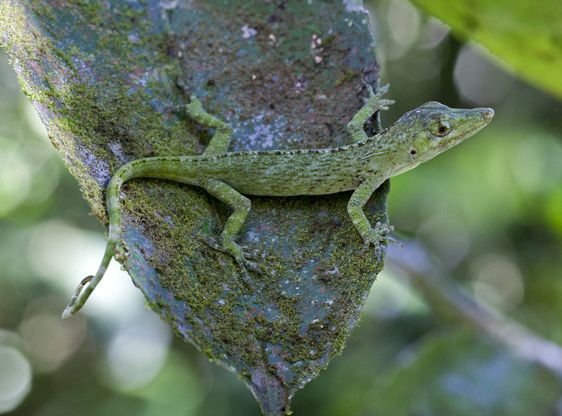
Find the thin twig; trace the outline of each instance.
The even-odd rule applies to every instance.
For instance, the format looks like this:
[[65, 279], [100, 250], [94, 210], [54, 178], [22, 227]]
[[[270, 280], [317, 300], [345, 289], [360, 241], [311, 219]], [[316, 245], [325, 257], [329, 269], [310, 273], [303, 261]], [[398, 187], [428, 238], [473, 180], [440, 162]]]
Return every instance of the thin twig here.
[[549, 370], [562, 379], [562, 347], [554, 342], [541, 337], [522, 325], [502, 315], [497, 311], [478, 302], [450, 278], [445, 274], [422, 246], [414, 242], [405, 242], [402, 248], [395, 245], [390, 246], [387, 255], [388, 267], [400, 270], [420, 290], [426, 295], [426, 299], [431, 305], [436, 313], [444, 315], [450, 319], [452, 313], [459, 319], [485, 333], [512, 351], [521, 358], [537, 364]]

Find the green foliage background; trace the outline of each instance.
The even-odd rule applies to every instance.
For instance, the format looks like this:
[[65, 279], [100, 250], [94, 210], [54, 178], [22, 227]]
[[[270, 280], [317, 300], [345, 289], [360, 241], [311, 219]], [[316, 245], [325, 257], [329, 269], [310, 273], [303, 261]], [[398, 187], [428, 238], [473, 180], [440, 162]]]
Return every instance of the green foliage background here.
[[[190, 346], [172, 337], [167, 327], [144, 308], [140, 294], [134, 290], [127, 277], [116, 270], [103, 282], [106, 288], [80, 318], [63, 322], [58, 317], [77, 279], [95, 267], [104, 246], [103, 228], [90, 216], [75, 183], [48, 142], [26, 98], [21, 93], [3, 54], [0, 58], [0, 335], [0, 412], [16, 415], [112, 415], [124, 412], [142, 415], [258, 415], [257, 406], [245, 387], [230, 374], [208, 362]], [[559, 101], [505, 71], [485, 51], [457, 40], [443, 25], [403, 1], [378, 1], [372, 4], [384, 78], [392, 84], [389, 96], [398, 102], [383, 118], [383, 125], [426, 100], [438, 100], [452, 106], [493, 106], [497, 112], [493, 124], [468, 142], [437, 159], [391, 181], [390, 218], [401, 236], [414, 239], [434, 257], [444, 272], [481, 302], [533, 329], [537, 334], [562, 344], [562, 106]], [[486, 337], [431, 309], [423, 296], [390, 264], [374, 285], [359, 328], [354, 332], [344, 353], [319, 377], [296, 396], [293, 407], [296, 415], [543, 415], [562, 414], [562, 385], [553, 375], [524, 361]], [[479, 2], [468, 10], [474, 19], [484, 22], [477, 31], [467, 31], [457, 22], [463, 2], [437, 7], [438, 2], [415, 1], [448, 22], [467, 38], [479, 41], [523, 74], [558, 95], [561, 82], [559, 35], [547, 29], [562, 27], [556, 2], [544, 2], [551, 6], [523, 8], [522, 3]], [[490, 28], [521, 29], [521, 40], [511, 46]], [[537, 62], [531, 52], [544, 49], [545, 35], [555, 60]], [[15, 350], [24, 361], [13, 359]]]
[[562, 18], [562, 1], [548, 0], [538, 2], [530, 0], [498, 0], [492, 1], [482, 0], [462, 1], [430, 0], [413, 0], [413, 2], [428, 13], [446, 22], [459, 35], [466, 39], [478, 42], [486, 47], [495, 55], [502, 60], [505, 67], [510, 68], [523, 77], [553, 94], [562, 97]]

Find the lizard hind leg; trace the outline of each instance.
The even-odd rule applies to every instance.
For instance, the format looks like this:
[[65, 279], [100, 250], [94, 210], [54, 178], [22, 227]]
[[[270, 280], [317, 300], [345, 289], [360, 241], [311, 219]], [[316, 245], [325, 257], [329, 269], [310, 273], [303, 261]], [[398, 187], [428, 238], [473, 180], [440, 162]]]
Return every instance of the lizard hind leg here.
[[248, 270], [261, 273], [261, 270], [257, 263], [252, 262], [247, 258], [252, 257], [246, 253], [243, 248], [234, 241], [244, 223], [251, 208], [251, 201], [247, 198], [225, 183], [214, 179], [208, 179], [199, 184], [209, 193], [227, 205], [234, 210], [234, 211], [227, 220], [220, 236], [220, 243], [208, 238], [204, 238], [204, 241], [212, 248], [229, 254], [233, 257], [240, 267], [246, 279], [249, 277]]

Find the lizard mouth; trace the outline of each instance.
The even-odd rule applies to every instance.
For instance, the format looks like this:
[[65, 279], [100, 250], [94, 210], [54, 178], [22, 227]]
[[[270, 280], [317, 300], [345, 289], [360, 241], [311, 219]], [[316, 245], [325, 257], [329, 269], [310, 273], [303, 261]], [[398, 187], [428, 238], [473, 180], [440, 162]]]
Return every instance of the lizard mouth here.
[[480, 123], [475, 123], [477, 124], [463, 132], [458, 136], [452, 140], [452, 144], [457, 144], [467, 138], [473, 135], [480, 130], [486, 126], [490, 123], [494, 115], [494, 110], [490, 108], [477, 108], [473, 110], [478, 114], [478, 116], [481, 118]]
[[486, 125], [487, 124], [483, 124], [474, 127], [460, 134], [454, 141], [457, 142], [461, 141], [473, 135], [478, 131], [485, 127]]

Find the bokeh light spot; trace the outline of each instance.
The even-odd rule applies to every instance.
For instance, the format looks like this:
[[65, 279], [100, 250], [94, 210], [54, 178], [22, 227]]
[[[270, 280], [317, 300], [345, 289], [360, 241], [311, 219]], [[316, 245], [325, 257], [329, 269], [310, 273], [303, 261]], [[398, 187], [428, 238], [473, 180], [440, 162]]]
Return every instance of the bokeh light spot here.
[[117, 331], [111, 340], [107, 354], [108, 373], [112, 385], [119, 390], [125, 391], [139, 389], [148, 384], [161, 370], [165, 363], [171, 339], [171, 332], [168, 326], [153, 313], [146, 310], [142, 317], [133, 322], [125, 323], [121, 329]]
[[0, 217], [4, 216], [15, 208], [26, 198], [29, 193], [31, 186], [32, 175], [31, 166], [24, 160], [23, 156], [17, 147], [7, 139], [0, 137]]
[[25, 318], [20, 326], [20, 333], [33, 359], [35, 369], [40, 372], [47, 373], [57, 370], [64, 362], [68, 358], [77, 350], [85, 336], [84, 319], [77, 319], [64, 321], [60, 319], [60, 316], [46, 313], [40, 314], [35, 314]]
[[0, 413], [5, 413], [14, 409], [22, 402], [29, 392], [31, 388], [32, 373], [31, 366], [25, 357], [19, 351], [14, 348], [0, 345]]
[[522, 276], [518, 266], [508, 257], [496, 254], [487, 254], [478, 258], [473, 264], [471, 268], [473, 277], [473, 291], [476, 299], [485, 304], [491, 305], [501, 310], [511, 310], [520, 304], [523, 299], [524, 293], [524, 286]]
[[472, 44], [469, 44], [462, 47], [455, 64], [454, 73], [454, 80], [458, 90], [465, 100], [478, 105], [488, 105], [499, 102], [513, 84], [513, 80], [508, 74], [493, 63], [491, 58], [487, 58], [485, 51]]
[[394, 42], [394, 47], [386, 51], [389, 59], [397, 59], [409, 49], [418, 38], [420, 23], [420, 15], [416, 8], [408, 2], [401, 0], [392, 0], [388, 9], [387, 17], [390, 31]]

